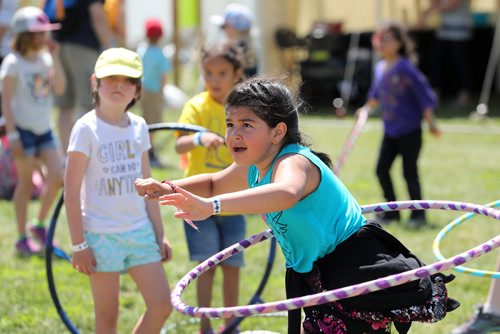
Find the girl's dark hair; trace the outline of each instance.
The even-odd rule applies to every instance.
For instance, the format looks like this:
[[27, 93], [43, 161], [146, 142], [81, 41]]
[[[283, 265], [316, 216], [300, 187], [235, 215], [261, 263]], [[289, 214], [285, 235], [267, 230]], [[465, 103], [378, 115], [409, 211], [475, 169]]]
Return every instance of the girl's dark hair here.
[[229, 41], [225, 41], [217, 44], [209, 48], [203, 47], [201, 51], [201, 63], [210, 58], [222, 57], [230, 63], [233, 67], [234, 71], [244, 68], [244, 57], [242, 48], [234, 42]]
[[29, 50], [32, 45], [33, 45], [33, 41], [34, 33], [30, 32], [23, 32], [18, 34], [18, 35], [14, 37], [11, 43], [11, 48], [15, 51], [24, 56]]
[[[136, 90], [138, 91], [138, 96], [131, 101], [126, 107], [125, 111], [127, 111], [131, 109], [137, 102], [141, 97], [142, 87], [142, 78], [140, 77], [138, 78], [128, 78], [129, 81], [136, 86]], [[100, 102], [99, 96], [97, 91], [100, 85], [100, 79], [96, 79], [96, 85], [93, 89], [92, 91], [92, 95], [94, 106], [99, 106]]]
[[415, 49], [415, 45], [408, 33], [408, 31], [404, 24], [397, 21], [389, 20], [381, 23], [379, 28], [390, 32], [394, 37], [401, 45], [400, 49], [398, 50], [400, 55], [405, 57], [409, 59], [412, 63], [417, 64], [418, 60], [417, 55]]
[[[304, 141], [303, 135], [299, 129], [299, 114], [305, 109], [305, 105], [301, 99], [293, 95], [284, 83], [279, 80], [275, 80], [259, 77], [255, 77], [247, 80], [235, 86], [227, 97], [225, 106], [226, 110], [236, 107], [241, 106], [249, 108], [272, 129], [280, 122], [286, 123], [287, 131], [283, 146], [290, 144], [298, 144], [306, 146], [311, 146]], [[326, 164], [331, 168], [333, 164], [330, 157], [325, 153], [311, 151], [316, 155]]]

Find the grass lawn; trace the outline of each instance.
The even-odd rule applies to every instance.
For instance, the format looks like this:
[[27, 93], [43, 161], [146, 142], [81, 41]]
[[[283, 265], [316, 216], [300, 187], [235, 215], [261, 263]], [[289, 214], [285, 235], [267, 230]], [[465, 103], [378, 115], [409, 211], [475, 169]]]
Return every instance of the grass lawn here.
[[[468, 111], [454, 111], [450, 105], [444, 105], [437, 113], [438, 121], [444, 133], [439, 140], [425, 133], [423, 149], [420, 160], [420, 169], [424, 198], [431, 200], [448, 200], [484, 204], [500, 198], [500, 114], [493, 104], [500, 106], [498, 99], [490, 106], [493, 117], [485, 121], [473, 121], [468, 118]], [[0, 333], [60, 333], [66, 330], [52, 303], [47, 287], [44, 258], [22, 258], [15, 257], [13, 244], [16, 237], [12, 202], [0, 201], [1, 223], [0, 230], [0, 280], [2, 284], [0, 303]], [[341, 178], [361, 204], [369, 204], [383, 201], [374, 172], [374, 166], [382, 132], [379, 118], [370, 118], [340, 174]], [[59, 298], [68, 316], [82, 333], [93, 332], [93, 308], [88, 279], [74, 271], [66, 261], [54, 259], [54, 271]], [[453, 327], [464, 321], [471, 315], [474, 305], [484, 301], [491, 280], [456, 274], [457, 278], [449, 287], [450, 295], [459, 300], [463, 305], [437, 324], [414, 324], [410, 333], [449, 333]], [[314, 148], [328, 153], [334, 158], [344, 143], [353, 124], [353, 118], [337, 119], [331, 113], [316, 114], [302, 117], [302, 130], [309, 135]], [[428, 211], [430, 226], [418, 231], [407, 230], [400, 224], [392, 224], [387, 228], [428, 264], [436, 261], [432, 252], [432, 243], [438, 231], [462, 213], [447, 211]], [[499, 222], [484, 218], [474, 218], [451, 232], [441, 245], [444, 256], [451, 256], [478, 245], [500, 233]], [[195, 265], [189, 261], [181, 222], [172, 218], [172, 209], [162, 208], [166, 232], [174, 248], [174, 260], [164, 265], [172, 286]], [[246, 264], [241, 277], [241, 304], [247, 303], [260, 282], [267, 258], [269, 242], [252, 248], [245, 252]], [[130, 278], [124, 275], [121, 284], [120, 320], [119, 333], [129, 333], [144, 308], [140, 296]], [[173, 150], [172, 133], [159, 132], [155, 140], [162, 149], [161, 158], [166, 166], [161, 170], [154, 170], [154, 177], [175, 179], [181, 176], [177, 157]], [[278, 249], [271, 276], [262, 296], [265, 302], [284, 299], [284, 268], [282, 255]], [[286, 318], [281, 316], [247, 318], [241, 325], [242, 330], [269, 330], [286, 334]], [[193, 320], [174, 311], [166, 324], [170, 333], [196, 333], [197, 327]], [[498, 250], [467, 264], [475, 269], [494, 270]], [[399, 200], [408, 200], [399, 160], [392, 170]], [[69, 242], [65, 218], [63, 213], [59, 220], [56, 236], [59, 246], [69, 252]], [[257, 216], [248, 216], [248, 235], [262, 231], [267, 227]], [[196, 305], [194, 283], [186, 289], [183, 299], [188, 305]], [[213, 305], [222, 307], [220, 276], [217, 276]], [[30, 217], [36, 216], [37, 201], [30, 206]], [[179, 115], [168, 114], [168, 121], [175, 121]], [[214, 320], [215, 329], [220, 324], [221, 320]], [[403, 212], [404, 219], [410, 212]]]

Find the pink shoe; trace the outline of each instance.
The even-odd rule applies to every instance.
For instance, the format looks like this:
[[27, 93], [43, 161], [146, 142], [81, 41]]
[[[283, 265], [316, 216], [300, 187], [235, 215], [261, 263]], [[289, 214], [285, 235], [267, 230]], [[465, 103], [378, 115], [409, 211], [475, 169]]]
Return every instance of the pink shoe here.
[[38, 254], [42, 251], [41, 247], [37, 245], [34, 241], [28, 238], [25, 238], [18, 240], [15, 245], [16, 251], [19, 256], [29, 256]]

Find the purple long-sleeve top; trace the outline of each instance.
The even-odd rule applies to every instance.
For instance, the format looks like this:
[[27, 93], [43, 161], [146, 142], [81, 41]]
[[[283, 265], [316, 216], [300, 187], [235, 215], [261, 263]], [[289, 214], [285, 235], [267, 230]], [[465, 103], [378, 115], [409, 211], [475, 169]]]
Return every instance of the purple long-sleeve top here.
[[368, 94], [368, 98], [376, 99], [380, 104], [384, 127], [385, 135], [396, 138], [412, 132], [420, 128], [423, 116], [423, 111], [430, 107], [433, 111], [436, 107], [438, 102], [436, 96], [427, 80], [418, 68], [406, 58], [400, 58], [392, 67], [386, 70], [387, 62], [381, 59], [376, 65], [374, 71], [374, 77]]

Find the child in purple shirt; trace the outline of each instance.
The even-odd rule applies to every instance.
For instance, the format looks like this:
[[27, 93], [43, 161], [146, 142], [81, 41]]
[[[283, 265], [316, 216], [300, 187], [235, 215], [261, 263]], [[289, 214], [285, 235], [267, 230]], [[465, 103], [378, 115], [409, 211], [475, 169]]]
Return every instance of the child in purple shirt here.
[[[435, 123], [433, 112], [437, 105], [437, 98], [426, 79], [414, 63], [412, 44], [403, 26], [396, 22], [391, 21], [382, 23], [372, 36], [372, 45], [382, 59], [375, 65], [374, 76], [365, 106], [370, 112], [380, 105], [384, 128], [384, 134], [379, 154], [376, 171], [386, 201], [395, 201], [396, 197], [390, 173], [390, 169], [397, 156], [401, 154], [403, 165], [403, 174], [406, 181], [409, 194], [412, 200], [418, 200], [422, 198], [417, 163], [422, 144], [422, 132], [421, 128], [422, 118], [427, 121], [431, 133], [438, 137], [441, 133]], [[407, 224], [412, 227], [420, 227], [426, 224], [424, 211], [413, 210]], [[377, 218], [385, 223], [400, 219], [398, 210], [385, 213]]]

